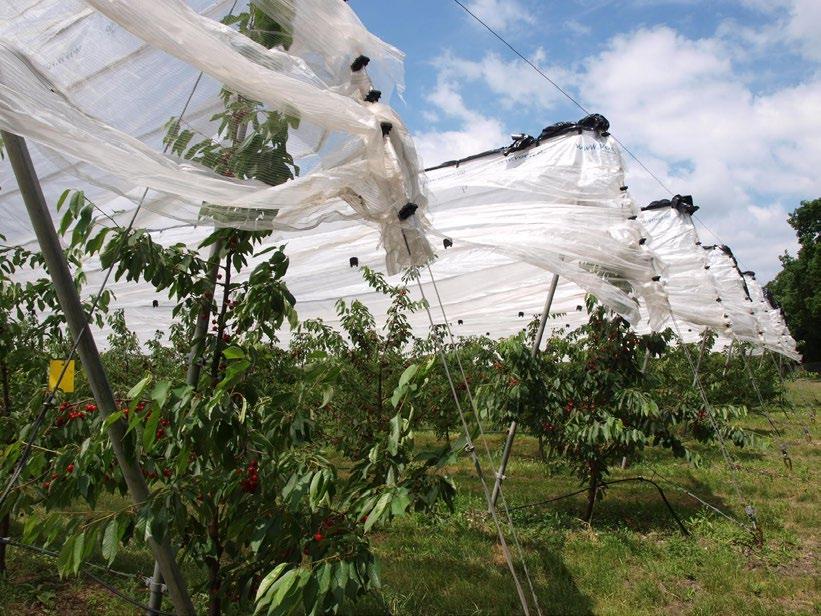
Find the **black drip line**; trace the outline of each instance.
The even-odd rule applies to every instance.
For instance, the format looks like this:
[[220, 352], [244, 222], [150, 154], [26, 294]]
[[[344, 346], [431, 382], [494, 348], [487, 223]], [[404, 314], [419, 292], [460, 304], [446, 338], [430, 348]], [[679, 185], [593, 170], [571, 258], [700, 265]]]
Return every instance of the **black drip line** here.
[[[682, 533], [686, 536], [690, 536], [690, 532], [686, 528], [668, 500], [662, 488], [654, 481], [642, 476], [624, 478], [615, 480], [598, 482], [595, 488], [597, 491], [604, 487], [629, 482], [642, 482], [651, 484], [657, 489], [660, 496]], [[514, 511], [532, 507], [540, 506], [575, 496], [589, 491], [589, 488], [585, 487], [575, 491], [545, 500], [513, 507], [510, 507], [510, 511]]]
[[[111, 573], [135, 579], [139, 579], [138, 575], [120, 572], [103, 567], [96, 566], [90, 563], [84, 562], [83, 565], [82, 573], [100, 585], [112, 594], [135, 607], [143, 611], [161, 616], [174, 616], [174, 613], [162, 611], [149, 607], [136, 599], [126, 594], [96, 575], [87, 570], [88, 567], [96, 567]], [[41, 547], [20, 542], [7, 537], [0, 537], [0, 544], [6, 545], [27, 550], [31, 552], [55, 558], [60, 555], [56, 552], [45, 549]]]

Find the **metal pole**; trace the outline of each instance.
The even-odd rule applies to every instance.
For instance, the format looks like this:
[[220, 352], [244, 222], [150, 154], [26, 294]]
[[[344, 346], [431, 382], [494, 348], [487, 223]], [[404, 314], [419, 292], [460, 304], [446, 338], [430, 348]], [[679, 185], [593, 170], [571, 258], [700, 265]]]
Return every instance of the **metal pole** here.
[[[505, 474], [517, 428], [517, 423], [514, 419], [511, 423], [508, 430], [500, 466], [497, 472], [491, 497], [491, 506], [495, 508], [501, 488], [501, 483], [505, 478]], [[550, 286], [541, 318], [539, 328], [535, 337], [531, 351], [531, 356], [535, 357], [538, 353], [541, 344], [550, 310], [553, 301], [559, 278], [558, 274], [554, 274]]]
[[696, 364], [694, 372], [694, 377], [692, 387], [695, 388], [698, 382], [698, 376], [701, 364], [705, 350], [707, 339], [707, 331], [705, 330], [702, 335], [702, 342], [700, 348], [699, 355]]
[[727, 354], [722, 374], [722, 378], [725, 377], [729, 368], [732, 356], [733, 350], [734, 341], [731, 341], [727, 349]]
[[[24, 139], [7, 131], [0, 131], [23, 199], [61, 306], [73, 338], [79, 341], [77, 352], [88, 378], [89, 385], [98, 407], [105, 417], [116, 411], [115, 400], [99, 356], [95, 341], [88, 327], [88, 322], [70, 272], [56, 231]], [[194, 616], [194, 608], [167, 538], [160, 542], [150, 536], [146, 539], [165, 578], [170, 581], [168, 586], [171, 599], [178, 616]], [[112, 446], [133, 502], [141, 506], [149, 497], [149, 491], [134, 455], [125, 438], [125, 428], [122, 422], [115, 422], [108, 429]]]

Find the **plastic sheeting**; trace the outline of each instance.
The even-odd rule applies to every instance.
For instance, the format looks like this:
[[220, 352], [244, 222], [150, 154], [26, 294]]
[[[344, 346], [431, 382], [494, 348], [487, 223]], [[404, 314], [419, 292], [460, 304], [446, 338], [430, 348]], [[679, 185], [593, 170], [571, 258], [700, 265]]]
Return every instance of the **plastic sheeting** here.
[[718, 300], [719, 294], [709, 270], [706, 253], [702, 248], [690, 214], [683, 208], [673, 207], [669, 200], [643, 209], [638, 219], [646, 233], [648, 247], [663, 263], [664, 274], [660, 278], [670, 306], [669, 318], [682, 321], [691, 328], [708, 329], [720, 334], [731, 335], [731, 323]]
[[763, 290], [757, 281], [753, 272], [742, 272], [752, 303], [752, 308], [758, 324], [760, 335], [766, 348], [786, 356], [796, 361], [800, 361], [801, 357], [796, 348], [796, 343], [790, 334], [780, 310], [773, 307], [765, 296]]
[[[428, 259], [432, 253], [424, 238], [426, 198], [414, 146], [400, 119], [388, 105], [363, 99], [372, 86], [364, 70], [352, 71], [353, 56], [345, 66], [339, 66], [340, 45], [328, 48], [328, 66], [338, 67], [331, 83], [324, 82], [301, 57], [277, 48], [269, 50], [178, 0], [88, 0], [89, 4], [109, 18], [116, 26], [77, 0], [12, 0], [2, 15], [8, 19], [0, 33], [7, 43], [0, 56], [0, 125], [93, 167], [84, 175], [97, 185], [115, 185], [122, 194], [143, 184], [155, 191], [145, 205], [184, 221], [208, 221], [245, 228], [307, 229], [331, 220], [358, 219], [379, 229], [390, 272]], [[176, 66], [169, 74], [177, 77], [193, 67], [238, 93], [286, 116], [300, 119], [288, 136], [305, 154], [320, 153], [296, 180], [275, 186], [222, 178], [189, 162], [174, 162], [117, 125], [130, 125], [129, 119], [117, 116], [112, 124], [94, 116], [96, 111], [111, 115], [122, 99], [138, 93], [143, 83], [99, 83], [86, 88], [90, 67], [99, 66], [100, 58], [111, 61], [110, 67], [116, 71], [120, 61], [144, 70], [150, 67], [141, 54], [149, 54], [157, 67]], [[343, 2], [306, 2], [306, 11], [324, 6], [333, 8], [322, 23], [332, 31], [339, 25], [353, 42], [350, 52], [369, 51], [394, 67], [387, 72], [394, 75], [399, 53], [366, 31]], [[179, 111], [161, 91], [144, 102], [161, 110], [164, 122]], [[306, 34], [292, 29], [310, 23], [313, 12], [303, 19], [300, 6], [288, 26], [295, 41], [306, 39]], [[400, 222], [396, 213], [410, 201], [417, 205], [418, 225]], [[226, 138], [203, 120], [197, 132], [216, 141]], [[409, 237], [412, 256], [408, 256], [403, 235]], [[202, 108], [194, 110], [193, 118], [205, 118]], [[151, 45], [143, 48], [128, 32]], [[318, 56], [322, 47], [303, 51]], [[156, 137], [158, 126], [154, 125], [148, 133]], [[346, 16], [339, 24], [327, 20]], [[158, 48], [172, 55], [155, 55]], [[123, 70], [122, 79], [134, 76]]]
[[762, 344], [757, 321], [752, 306], [752, 301], [749, 296], [746, 285], [730, 249], [725, 246], [710, 246], [704, 248], [710, 268], [710, 272], [719, 293], [718, 301], [730, 320], [733, 336], [737, 340], [758, 345]]
[[518, 151], [497, 151], [429, 171], [428, 177], [432, 198], [430, 211], [433, 228], [459, 246], [481, 249], [540, 267], [572, 281], [633, 323], [639, 321], [638, 298], [646, 302], [653, 324], [666, 312], [666, 301], [660, 285], [652, 279], [656, 276], [652, 255], [642, 243], [642, 230], [634, 219], [638, 211], [624, 186], [624, 169], [620, 152], [611, 136], [598, 131], [579, 129], [547, 139]]
[[[585, 320], [584, 295], [588, 292], [639, 327], [660, 328], [671, 313], [688, 324], [714, 327], [721, 321], [713, 305], [697, 306], [693, 292], [707, 289], [687, 282], [685, 272], [702, 272], [684, 256], [690, 233], [684, 220], [644, 225], [626, 189], [621, 153], [600, 122], [550, 127], [539, 140], [523, 139], [510, 147], [440, 167], [429, 174], [432, 200], [426, 215], [427, 191], [411, 139], [397, 115], [370, 90], [380, 88], [384, 100], [402, 81], [402, 54], [367, 31], [346, 4], [338, 0], [256, 0], [256, 5], [281, 25], [290, 39], [285, 48], [266, 49], [216, 20], [248, 3], [211, 0], [7, 0], [0, 9], [0, 125], [48, 147], [35, 147], [34, 160], [50, 203], [66, 188], [79, 188], [121, 225], [140, 201], [146, 203], [136, 225], [153, 230], [157, 241], [195, 246], [216, 224], [278, 230], [273, 242], [287, 241], [291, 267], [287, 278], [303, 318], [319, 317], [334, 323], [334, 303], [340, 297], [367, 301], [378, 316], [385, 311], [385, 300], [369, 291], [348, 258], [394, 273], [410, 262], [420, 263], [432, 254], [424, 235], [453, 242], [431, 266], [439, 286], [426, 281], [424, 289], [433, 304], [438, 291], [455, 334], [501, 336], [513, 334], [541, 312], [552, 271], [561, 275], [550, 326], [572, 328]], [[179, 118], [180, 126], [215, 142], [227, 141], [211, 117], [222, 108], [222, 84], [286, 116], [299, 115], [300, 123], [289, 127], [287, 149], [301, 170], [297, 178], [275, 186], [221, 176], [188, 160], [161, 152], [168, 118]], [[170, 319], [170, 305], [144, 285], [111, 285], [131, 324], [144, 340]], [[32, 237], [8, 168], [2, 170], [0, 201], [3, 233], [16, 243]], [[417, 215], [400, 222], [396, 212], [410, 201], [418, 206]], [[429, 330], [424, 312], [412, 320], [419, 335]], [[738, 319], [743, 337], [759, 326]], [[101, 277], [91, 260], [91, 286]], [[354, 60], [368, 69], [352, 71]], [[434, 309], [437, 324], [446, 318]], [[406, 237], [414, 257], [408, 259]], [[643, 311], [650, 323], [639, 323]]]

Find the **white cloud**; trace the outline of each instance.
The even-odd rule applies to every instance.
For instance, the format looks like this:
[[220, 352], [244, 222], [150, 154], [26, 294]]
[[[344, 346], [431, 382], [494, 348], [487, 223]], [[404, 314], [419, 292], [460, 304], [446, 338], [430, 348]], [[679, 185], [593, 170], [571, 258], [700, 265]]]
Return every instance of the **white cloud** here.
[[[505, 60], [495, 53], [490, 52], [478, 61], [463, 59], [447, 53], [436, 62], [439, 72], [458, 82], [481, 82], [494, 94], [505, 108], [523, 107], [542, 109], [551, 109], [562, 96], [551, 86], [529, 65], [521, 59]], [[546, 65], [546, 52], [540, 47], [528, 59], [545, 72], [564, 83], [570, 82], [574, 77], [564, 68]]]
[[498, 30], [508, 30], [516, 26], [533, 24], [535, 20], [533, 16], [519, 0], [473, 0], [466, 5], [470, 10], [492, 28]]
[[586, 25], [575, 19], [572, 19], [564, 22], [563, 26], [564, 30], [574, 35], [579, 36], [585, 36], [591, 33], [592, 29], [590, 26]]
[[[565, 87], [578, 94], [589, 108], [602, 112], [610, 119], [613, 132], [675, 192], [692, 193], [702, 208], [698, 215], [701, 221], [734, 249], [744, 268], [757, 270], [764, 282], [779, 269], [777, 255], [795, 248], [794, 234], [784, 218], [803, 199], [821, 195], [821, 81], [821, 73], [809, 73], [802, 83], [772, 89], [762, 94], [752, 89], [748, 66], [739, 60], [739, 35], [722, 28], [712, 37], [691, 40], [668, 27], [643, 28], [611, 39], [602, 52], [585, 59], [574, 73], [551, 66], [545, 70]], [[458, 120], [458, 128], [440, 132], [434, 128], [416, 136], [427, 163], [460, 157], [504, 144], [508, 139], [502, 117], [516, 105], [542, 110], [555, 107], [559, 95], [525, 63], [489, 53], [476, 60], [445, 54], [435, 63], [439, 82], [429, 98], [438, 116]], [[626, 156], [630, 188], [639, 205], [666, 196], [659, 185]], [[478, 87], [497, 98], [496, 114], [471, 109], [462, 94]], [[764, 54], [771, 45], [784, 43], [763, 30], [747, 32]], [[545, 66], [545, 53], [539, 49], [532, 57], [538, 65]], [[702, 227], [704, 243], [720, 241]], [[791, 5], [797, 12], [803, 0], [794, 0]]]
[[441, 70], [438, 74], [436, 87], [427, 98], [434, 107], [436, 117], [444, 116], [458, 121], [460, 128], [456, 130], [432, 130], [414, 133], [414, 138], [417, 149], [425, 165], [429, 167], [446, 161], [461, 158], [506, 144], [508, 140], [501, 121], [484, 115], [469, 108], [465, 103], [462, 96], [459, 83], [452, 78], [450, 70]]
[[[746, 267], [760, 270], [764, 281], [778, 269], [776, 255], [794, 246], [793, 233], [784, 220], [786, 209], [793, 209], [800, 199], [821, 195], [821, 125], [815, 120], [821, 112], [821, 79], [810, 75], [806, 82], [761, 95], [754, 94], [733, 66], [730, 47], [720, 38], [691, 40], [666, 27], [657, 27], [614, 38], [604, 52], [589, 59], [581, 88], [583, 98], [608, 115], [615, 134], [638, 150], [639, 157], [666, 161], [659, 168], [674, 191], [692, 192], [703, 208], [699, 216], [732, 247]], [[648, 180], [636, 181], [637, 168], [630, 175], [634, 194], [640, 202], [658, 198], [660, 189]], [[771, 203], [765, 207], [755, 201], [762, 195], [780, 195], [787, 203]], [[671, 173], [669, 163], [684, 162], [683, 169]]]
[[821, 62], [821, 37], [819, 37], [819, 27], [821, 27], [821, 0], [794, 0], [791, 7], [790, 18], [787, 28], [787, 34], [799, 44], [807, 57]]

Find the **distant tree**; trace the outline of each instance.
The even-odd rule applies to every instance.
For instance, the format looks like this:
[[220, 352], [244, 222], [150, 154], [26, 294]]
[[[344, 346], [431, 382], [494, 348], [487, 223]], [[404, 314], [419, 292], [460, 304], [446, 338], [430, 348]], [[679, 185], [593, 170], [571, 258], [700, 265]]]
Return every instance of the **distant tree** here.
[[798, 347], [807, 362], [821, 361], [821, 330], [817, 327], [821, 320], [821, 246], [818, 242], [821, 238], [821, 197], [811, 201], [802, 201], [801, 205], [788, 217], [788, 222], [796, 231], [800, 247], [796, 258], [787, 253], [780, 257], [783, 270], [766, 286], [784, 311], [786, 321], [792, 334], [798, 342]]

